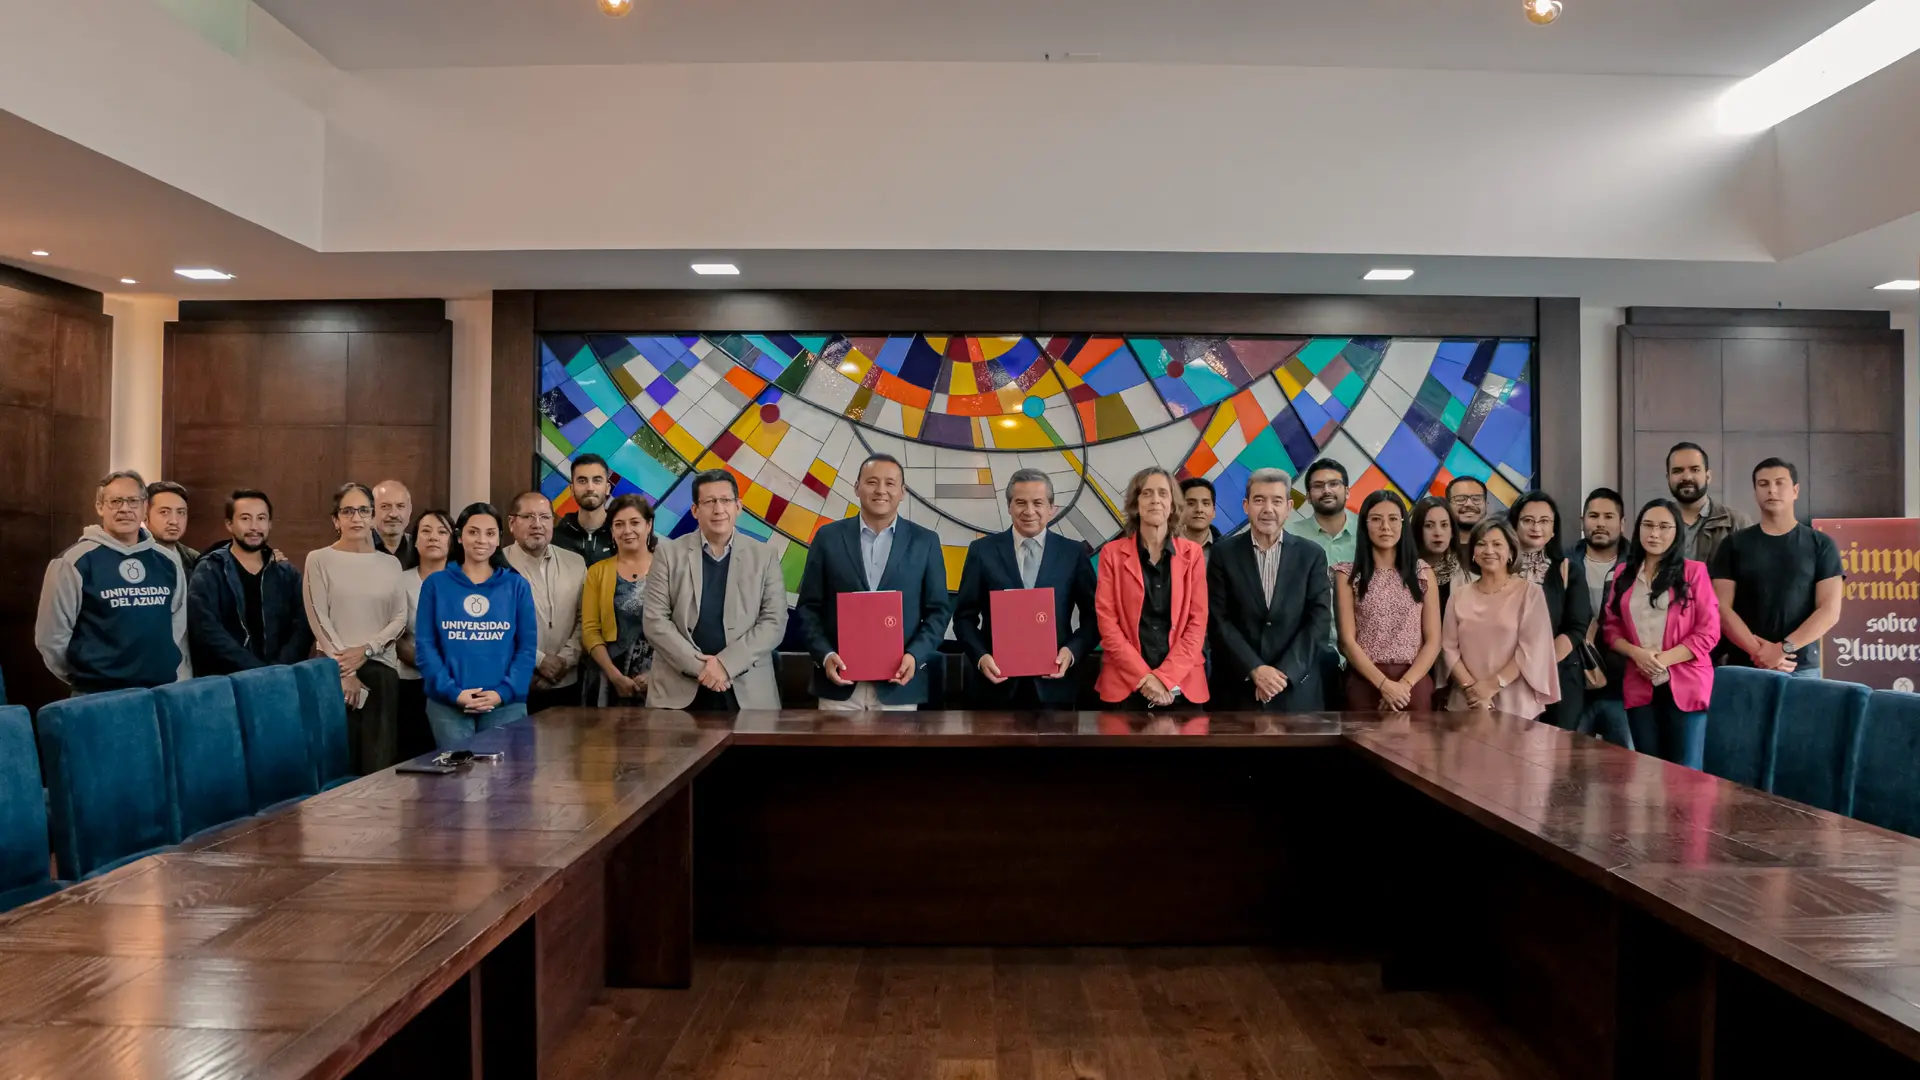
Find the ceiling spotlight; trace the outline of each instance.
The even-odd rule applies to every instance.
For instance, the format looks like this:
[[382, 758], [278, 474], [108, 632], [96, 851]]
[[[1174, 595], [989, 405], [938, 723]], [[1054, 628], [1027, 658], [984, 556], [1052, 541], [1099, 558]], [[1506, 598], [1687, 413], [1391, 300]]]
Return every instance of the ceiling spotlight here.
[[50, 252], [43, 250], [34, 250], [29, 253], [35, 257], [45, 258], [50, 256]]
[[134, 285], [138, 284], [137, 280], [128, 277], [119, 278], [121, 284], [130, 285]]
[[219, 281], [230, 280], [235, 276], [216, 269], [206, 268], [176, 268], [175, 273], [180, 276], [197, 281]]
[[740, 272], [736, 265], [731, 263], [692, 263], [691, 268], [696, 274], [704, 276], [737, 276]]
[[1875, 286], [1876, 291], [1920, 291], [1920, 280], [1906, 279], [1897, 279]]
[[1367, 281], [1404, 281], [1409, 279], [1414, 275], [1415, 271], [1411, 269], [1399, 268], [1378, 268], [1369, 270], [1362, 278]]
[[598, 0], [598, 6], [602, 13], [610, 17], [618, 18], [629, 14], [633, 8], [633, 0]]
[[1552, 23], [1561, 15], [1563, 8], [1562, 0], [1523, 0], [1523, 5], [1527, 19], [1537, 25], [1546, 25]]

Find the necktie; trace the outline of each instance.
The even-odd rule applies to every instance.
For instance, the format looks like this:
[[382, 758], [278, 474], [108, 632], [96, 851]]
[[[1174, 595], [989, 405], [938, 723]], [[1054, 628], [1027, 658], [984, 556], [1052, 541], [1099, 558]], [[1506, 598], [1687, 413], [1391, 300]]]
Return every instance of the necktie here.
[[1020, 572], [1024, 587], [1030, 589], [1035, 587], [1039, 565], [1039, 541], [1035, 538], [1028, 538], [1023, 541], [1020, 562]]

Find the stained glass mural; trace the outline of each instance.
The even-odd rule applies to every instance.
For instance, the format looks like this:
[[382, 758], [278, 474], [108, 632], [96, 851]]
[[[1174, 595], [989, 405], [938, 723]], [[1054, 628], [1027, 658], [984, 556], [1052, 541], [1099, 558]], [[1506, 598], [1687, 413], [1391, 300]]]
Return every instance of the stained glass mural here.
[[548, 335], [541, 339], [537, 446], [540, 487], [564, 514], [573, 508], [566, 481], [569, 459], [592, 451], [610, 461], [617, 493], [640, 492], [657, 506], [656, 528], [667, 537], [691, 531], [689, 476], [698, 469], [727, 468], [742, 486], [742, 530], [777, 547], [790, 594], [796, 593], [807, 546], [821, 524], [858, 512], [852, 481], [860, 460], [879, 450], [904, 461], [908, 491], [901, 513], [940, 534], [955, 588], [967, 544], [980, 535], [1009, 527], [1003, 492], [1013, 471], [1031, 466], [1054, 478], [1060, 533], [1097, 545], [1120, 532], [1125, 485], [1136, 470], [1154, 464], [1215, 482], [1220, 530], [1241, 528], [1246, 478], [1259, 467], [1280, 467], [1296, 478], [1318, 456], [1338, 459], [1350, 471], [1352, 507], [1383, 487], [1411, 497], [1442, 490], [1454, 475], [1480, 478], [1502, 507], [1531, 487], [1534, 465], [1532, 342], [1523, 340], [1302, 337], [1130, 337], [1107, 335], [892, 335], [694, 333], [668, 336]]

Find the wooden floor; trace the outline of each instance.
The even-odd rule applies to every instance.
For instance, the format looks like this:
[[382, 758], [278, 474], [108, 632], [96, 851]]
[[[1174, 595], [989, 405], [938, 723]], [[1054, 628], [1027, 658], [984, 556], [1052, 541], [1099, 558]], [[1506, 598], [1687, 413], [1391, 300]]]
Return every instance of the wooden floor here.
[[851, 949], [703, 950], [690, 991], [608, 990], [548, 1062], [544, 1075], [611, 1080], [813, 1077], [822, 1080], [1047, 1080], [1178, 1080], [1245, 1077], [1272, 1080], [1476, 1080], [1552, 1078], [1556, 1073], [1471, 997], [1382, 991], [1377, 965], [1296, 958], [1256, 949]]

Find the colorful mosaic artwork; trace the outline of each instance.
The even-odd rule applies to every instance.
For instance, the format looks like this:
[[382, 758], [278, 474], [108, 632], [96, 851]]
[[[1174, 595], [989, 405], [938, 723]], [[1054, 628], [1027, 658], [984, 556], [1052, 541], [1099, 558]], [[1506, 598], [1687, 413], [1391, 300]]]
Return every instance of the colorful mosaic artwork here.
[[542, 338], [538, 446], [540, 487], [563, 513], [573, 509], [566, 478], [571, 458], [591, 451], [610, 461], [617, 493], [640, 492], [654, 502], [663, 536], [691, 531], [689, 475], [698, 469], [727, 468], [742, 486], [742, 530], [779, 548], [789, 592], [796, 594], [807, 545], [822, 523], [858, 512], [852, 481], [860, 460], [879, 450], [905, 462], [908, 491], [902, 514], [937, 531], [946, 551], [950, 586], [957, 587], [966, 546], [978, 536], [1009, 527], [1003, 489], [1017, 468], [1040, 468], [1055, 480], [1058, 532], [1097, 545], [1120, 532], [1125, 483], [1137, 470], [1154, 463], [1215, 482], [1221, 531], [1240, 528], [1246, 479], [1254, 469], [1274, 465], [1295, 476], [1296, 504], [1303, 502], [1301, 470], [1317, 457], [1333, 457], [1349, 469], [1353, 507], [1381, 487], [1412, 496], [1441, 491], [1454, 475], [1480, 478], [1503, 507], [1530, 487], [1533, 474], [1532, 344], [1521, 340], [1041, 336], [690, 334], [677, 336], [551, 335]]

